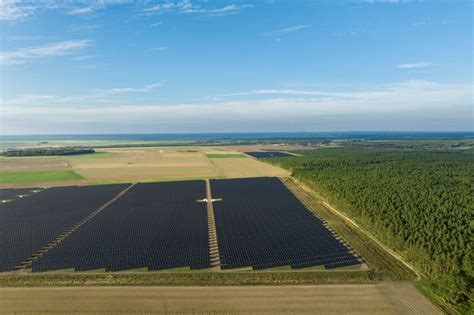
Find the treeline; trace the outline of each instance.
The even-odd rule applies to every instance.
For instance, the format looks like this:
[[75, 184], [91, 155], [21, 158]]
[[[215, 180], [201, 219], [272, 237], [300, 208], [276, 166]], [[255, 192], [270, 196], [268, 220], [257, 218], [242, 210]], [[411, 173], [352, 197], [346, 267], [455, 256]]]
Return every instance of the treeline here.
[[292, 171], [294, 177], [306, 183], [397, 251], [430, 278], [430, 288], [450, 304], [467, 305], [472, 300], [474, 249], [473, 239], [474, 221], [474, 160], [470, 153], [455, 152], [399, 151], [376, 149], [363, 149], [333, 148], [313, 151], [298, 151], [305, 157], [279, 158], [268, 159], [269, 163], [277, 164]]
[[88, 154], [95, 153], [95, 149], [85, 148], [77, 148], [67, 147], [65, 148], [38, 148], [15, 150], [10, 150], [4, 151], [0, 153], [1, 156], [10, 157], [17, 157], [38, 156], [56, 156], [69, 155]]

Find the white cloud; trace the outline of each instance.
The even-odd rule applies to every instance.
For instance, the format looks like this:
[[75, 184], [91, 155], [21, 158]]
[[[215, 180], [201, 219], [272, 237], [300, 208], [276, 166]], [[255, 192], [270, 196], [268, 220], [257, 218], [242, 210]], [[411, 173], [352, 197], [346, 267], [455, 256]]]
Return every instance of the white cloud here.
[[[116, 88], [100, 91], [80, 97], [65, 97], [61, 100], [51, 95], [29, 95], [21, 99], [7, 100], [2, 109], [2, 115], [5, 133], [15, 133], [15, 130], [32, 130], [30, 124], [39, 126], [33, 131], [39, 133], [44, 128], [55, 127], [54, 132], [67, 132], [74, 126], [76, 132], [94, 132], [88, 127], [100, 128], [104, 132], [118, 132], [127, 126], [131, 132], [175, 132], [198, 131], [204, 128], [214, 128], [203, 131], [222, 131], [267, 130], [282, 131], [292, 128], [296, 131], [325, 129], [340, 130], [348, 129], [357, 130], [380, 130], [412, 128], [419, 130], [428, 129], [465, 130], [472, 120], [472, 85], [453, 85], [422, 81], [408, 81], [399, 83], [375, 85], [371, 88], [357, 91], [350, 90], [333, 92], [289, 90], [256, 90], [251, 93], [260, 93], [268, 98], [256, 100], [246, 98], [244, 93], [231, 93], [239, 97], [232, 100], [221, 100], [217, 102], [170, 104], [154, 101], [148, 104], [142, 99], [121, 98], [125, 94], [145, 93], [159, 87], [162, 83], [156, 83], [137, 88]], [[409, 124], [403, 123], [408, 119], [412, 122]], [[283, 97], [285, 93], [291, 97]]]
[[146, 8], [145, 11], [148, 12], [158, 13], [159, 12], [164, 12], [177, 11], [189, 9], [193, 7], [192, 3], [191, 2], [187, 0], [182, 0], [184, 1], [176, 2], [167, 2], [155, 5], [151, 7]]
[[423, 0], [360, 0], [358, 1], [362, 3], [375, 4], [399, 4], [410, 3], [419, 2]]
[[96, 57], [96, 55], [83, 55], [79, 56], [73, 57], [70, 59], [74, 61], [79, 61], [91, 59]]
[[82, 8], [76, 8], [69, 11], [69, 14], [74, 15], [79, 15], [86, 14], [90, 13], [94, 11], [94, 8], [92, 7], [84, 7]]
[[424, 68], [431, 67], [432, 65], [432, 63], [430, 62], [419, 62], [415, 63], [411, 63], [401, 64], [397, 65], [397, 68], [402, 69], [407, 69]]
[[266, 32], [260, 34], [260, 35], [265, 36], [279, 36], [288, 33], [295, 32], [309, 27], [312, 25], [296, 25], [298, 26], [294, 26], [282, 29]]
[[149, 92], [159, 87], [163, 86], [164, 82], [158, 82], [150, 84], [149, 84], [139, 88], [133, 88], [129, 87], [121, 88], [104, 89], [100, 89], [94, 90], [100, 95], [114, 95], [118, 94], [135, 93], [140, 93]]
[[198, 5], [194, 4], [187, 0], [175, 2], [167, 2], [159, 4], [146, 8], [145, 12], [149, 14], [171, 13], [186, 14], [198, 14], [210, 16], [221, 16], [234, 14], [238, 13], [244, 9], [254, 7], [250, 4], [232, 4], [221, 7], [220, 8], [204, 7], [202, 5]]
[[12, 65], [23, 64], [30, 60], [51, 57], [68, 55], [78, 51], [79, 50], [91, 45], [93, 41], [87, 40], [75, 40], [71, 41], [65, 41], [52, 44], [45, 45], [32, 47], [23, 48], [15, 50], [9, 51], [4, 51], [0, 52], [0, 64], [7, 65]]
[[73, 25], [71, 25], [67, 28], [71, 31], [78, 32], [84, 32], [93, 31], [101, 27], [101, 25], [95, 24], [77, 24]]
[[79, 15], [91, 13], [97, 10], [103, 9], [109, 6], [114, 5], [130, 3], [134, 2], [131, 0], [89, 0], [69, 1], [47, 0], [0, 0], [0, 20], [9, 21], [20, 21], [41, 11], [56, 10], [74, 15]]
[[163, 22], [157, 22], [149, 25], [151, 26], [149, 27], [157, 27], [163, 25]]
[[29, 16], [35, 13], [37, 9], [34, 5], [20, 4], [23, 2], [20, 0], [2, 0], [0, 3], [0, 20], [9, 21], [15, 21], [24, 19]]
[[154, 47], [147, 50], [157, 52], [160, 51], [164, 51], [168, 49], [168, 47]]

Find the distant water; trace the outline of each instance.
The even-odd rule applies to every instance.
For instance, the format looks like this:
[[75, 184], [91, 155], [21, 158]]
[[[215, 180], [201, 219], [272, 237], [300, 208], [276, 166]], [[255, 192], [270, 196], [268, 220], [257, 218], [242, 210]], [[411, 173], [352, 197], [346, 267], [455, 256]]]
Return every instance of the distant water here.
[[301, 140], [341, 138], [350, 139], [435, 139], [471, 138], [474, 137], [474, 132], [365, 132], [362, 131], [358, 132], [283, 132], [261, 133], [205, 133], [161, 134], [90, 134], [58, 135], [0, 135], [0, 141], [24, 141], [28, 140], [39, 141], [52, 141], [57, 140], [68, 141], [85, 141], [90, 140], [115, 141], [119, 140], [126, 141], [164, 141], [169, 140], [179, 141], [232, 140]]

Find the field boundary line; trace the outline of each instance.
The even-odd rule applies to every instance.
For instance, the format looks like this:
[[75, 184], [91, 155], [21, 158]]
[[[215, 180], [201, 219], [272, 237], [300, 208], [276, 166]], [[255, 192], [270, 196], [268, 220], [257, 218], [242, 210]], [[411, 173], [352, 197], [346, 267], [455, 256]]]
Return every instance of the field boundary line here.
[[24, 270], [30, 268], [34, 261], [35, 261], [46, 253], [51, 249], [57, 246], [61, 242], [82, 226], [82, 225], [86, 223], [122, 196], [136, 184], [132, 183], [110, 200], [82, 219], [77, 223], [73, 225], [53, 240], [36, 252], [30, 257], [23, 261], [17, 266], [16, 265], [15, 270]]
[[[384, 250], [391, 256], [401, 263], [410, 270], [415, 273], [416, 277], [415, 281], [420, 281], [424, 275], [419, 272], [414, 266], [404, 260], [402, 256], [401, 256], [393, 250], [379, 240], [374, 236], [359, 225], [353, 220], [343, 213], [336, 209], [330, 204], [327, 201], [319, 200], [322, 205], [335, 214], [344, 220], [344, 221], [349, 223], [366, 236], [374, 242]], [[295, 179], [296, 178], [291, 177], [291, 179], [303, 189], [309, 192], [312, 192], [312, 189], [311, 189], [302, 183]]]

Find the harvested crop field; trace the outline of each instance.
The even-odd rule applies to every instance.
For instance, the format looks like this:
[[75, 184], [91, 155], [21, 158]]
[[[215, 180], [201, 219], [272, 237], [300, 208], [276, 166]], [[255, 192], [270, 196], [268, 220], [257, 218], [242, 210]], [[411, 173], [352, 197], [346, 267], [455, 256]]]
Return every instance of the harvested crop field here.
[[187, 314], [238, 314], [242, 313], [261, 314], [340, 314], [344, 313], [363, 314], [441, 314], [441, 312], [429, 303], [426, 298], [416, 291], [411, 284], [382, 284], [376, 285], [329, 285], [307, 286], [251, 286], [229, 287], [78, 287], [56, 288], [0, 288], [0, 312], [7, 313], [23, 312], [34, 313], [149, 313], [168, 314], [172, 313]]
[[66, 159], [62, 157], [0, 157], [0, 172], [21, 172], [44, 171], [54, 171], [71, 170], [70, 166]]
[[218, 168], [225, 177], [230, 178], [258, 177], [265, 177], [270, 176], [285, 177], [290, 175], [290, 172], [275, 166], [270, 165], [250, 158], [219, 158], [217, 159], [211, 159], [213, 164]]
[[[20, 180], [13, 180], [5, 174], [5, 180], [0, 182], [0, 186], [5, 188], [26, 187], [42, 187], [87, 184], [98, 184], [181, 180], [215, 178], [230, 178], [272, 176], [288, 176], [289, 172], [280, 168], [257, 161], [231, 148], [201, 147], [152, 147], [148, 148], [117, 148], [97, 149], [96, 153], [90, 154], [55, 157], [29, 157], [1, 158], [0, 177], [3, 173], [24, 172], [44, 172], [45, 179], [24, 177]], [[53, 172], [72, 171], [78, 176], [59, 178]]]

